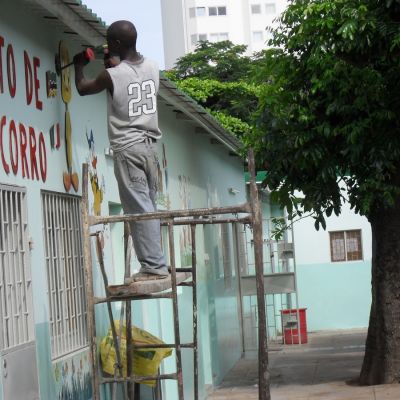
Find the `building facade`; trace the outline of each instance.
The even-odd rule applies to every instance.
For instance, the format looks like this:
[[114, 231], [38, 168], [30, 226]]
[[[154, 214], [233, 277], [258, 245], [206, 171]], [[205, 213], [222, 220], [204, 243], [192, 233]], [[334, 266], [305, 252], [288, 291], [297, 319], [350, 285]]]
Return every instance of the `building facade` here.
[[248, 46], [248, 54], [261, 50], [266, 47], [266, 43], [270, 37], [267, 27], [272, 27], [276, 24], [275, 20], [287, 6], [287, 0], [231, 0], [227, 1], [213, 0], [161, 0], [165, 61], [166, 69], [172, 68], [177, 59], [187, 53], [194, 51], [199, 41], [207, 40], [213, 42], [229, 40], [236, 44], [244, 44]]
[[[75, 90], [73, 69], [65, 69], [61, 77], [56, 74], [55, 56], [59, 55], [64, 63], [86, 46], [104, 44], [106, 26], [78, 1], [15, 0], [2, 5], [0, 17], [0, 373], [0, 400], [88, 400], [92, 398], [90, 365], [88, 346], [82, 240], [80, 219], [82, 163], [89, 163], [91, 214], [121, 214], [121, 208], [107, 136], [106, 93], [81, 98]], [[179, 209], [235, 205], [246, 202], [246, 190], [243, 178], [243, 161], [237, 154], [239, 143], [223, 130], [209, 114], [162, 76], [159, 97], [159, 122], [164, 137], [158, 142], [159, 160], [159, 209]], [[230, 229], [209, 225], [197, 234], [200, 399], [205, 399], [207, 389], [217, 385], [242, 355], [237, 266]], [[173, 318], [169, 300], [135, 302], [133, 323], [167, 342], [173, 342]], [[101, 227], [104, 239], [104, 255], [110, 283], [121, 283], [123, 276], [123, 227], [114, 225]], [[190, 288], [180, 288], [179, 297], [182, 342], [190, 342], [192, 331]], [[189, 266], [190, 240], [187, 230], [177, 227], [175, 249], [178, 267]], [[192, 397], [193, 383], [191, 350], [183, 350], [185, 398]], [[99, 341], [106, 335], [109, 325], [105, 307], [98, 306], [96, 322]], [[169, 381], [162, 384], [163, 398], [177, 399], [176, 382]], [[105, 294], [97, 263], [94, 283], [96, 296]], [[168, 357], [162, 365], [162, 373], [175, 372], [174, 357]], [[100, 60], [86, 67], [88, 76], [94, 77], [102, 67]], [[142, 399], [152, 399], [151, 389], [142, 388]], [[105, 391], [102, 400], [110, 397]]]
[[343, 329], [366, 328], [368, 324], [371, 301], [371, 278], [372, 236], [370, 224], [366, 218], [356, 214], [350, 208], [348, 204], [344, 204], [340, 215], [326, 218], [326, 230], [315, 231], [313, 218], [306, 218], [294, 224], [299, 301], [301, 307], [307, 308], [308, 327], [311, 331]]

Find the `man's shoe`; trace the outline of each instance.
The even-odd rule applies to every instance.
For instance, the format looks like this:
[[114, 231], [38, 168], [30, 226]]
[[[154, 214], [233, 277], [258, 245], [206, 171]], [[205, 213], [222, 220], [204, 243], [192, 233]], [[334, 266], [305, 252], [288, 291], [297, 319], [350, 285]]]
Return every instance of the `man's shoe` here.
[[165, 275], [146, 273], [142, 272], [139, 272], [134, 274], [130, 277], [125, 279], [124, 283], [126, 284], [130, 284], [135, 282], [139, 282], [156, 280], [165, 279], [169, 277], [170, 276], [169, 274]]

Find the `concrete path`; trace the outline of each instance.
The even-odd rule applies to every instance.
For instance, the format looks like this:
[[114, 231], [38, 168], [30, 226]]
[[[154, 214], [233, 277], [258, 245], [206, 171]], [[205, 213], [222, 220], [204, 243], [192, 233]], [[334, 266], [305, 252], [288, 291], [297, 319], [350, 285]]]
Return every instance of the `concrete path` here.
[[[272, 400], [400, 400], [400, 385], [383, 385], [368, 387], [353, 386], [350, 381], [357, 378], [362, 364], [366, 331], [353, 331], [339, 331], [311, 334], [307, 345], [300, 346], [285, 346], [279, 345], [271, 346], [270, 351], [271, 390]], [[248, 354], [233, 368], [217, 390], [209, 396], [208, 400], [258, 400], [257, 373], [257, 354]]]

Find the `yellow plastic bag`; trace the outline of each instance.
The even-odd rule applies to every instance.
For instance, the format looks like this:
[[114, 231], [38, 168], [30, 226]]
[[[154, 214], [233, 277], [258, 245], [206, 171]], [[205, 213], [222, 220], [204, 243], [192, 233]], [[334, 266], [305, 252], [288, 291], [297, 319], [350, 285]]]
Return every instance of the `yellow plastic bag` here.
[[[172, 348], [147, 348], [145, 349], [138, 349], [133, 351], [133, 366], [134, 374], [139, 376], [152, 375], [156, 375], [162, 360], [172, 354]], [[111, 328], [110, 328], [107, 335], [102, 340], [100, 346], [100, 354], [103, 372], [114, 376], [114, 366], [116, 362], [116, 355]], [[162, 340], [139, 328], [132, 326], [132, 336], [134, 345], [161, 344], [165, 344]], [[123, 377], [127, 377], [126, 339], [126, 325], [123, 324], [120, 340], [120, 350], [123, 373]], [[154, 387], [156, 383], [155, 379], [150, 381], [142, 381], [141, 383]], [[119, 333], [119, 321], [115, 321], [117, 336]]]

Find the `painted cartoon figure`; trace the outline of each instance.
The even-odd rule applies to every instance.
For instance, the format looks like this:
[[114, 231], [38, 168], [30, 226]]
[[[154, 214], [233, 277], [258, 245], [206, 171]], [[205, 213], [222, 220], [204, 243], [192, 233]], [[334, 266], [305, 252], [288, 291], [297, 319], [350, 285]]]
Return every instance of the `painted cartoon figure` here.
[[65, 115], [65, 142], [66, 150], [67, 172], [63, 172], [63, 181], [66, 192], [70, 192], [71, 184], [74, 189], [77, 192], [79, 188], [79, 181], [78, 174], [72, 172], [72, 129], [70, 113], [69, 114], [68, 105], [72, 97], [71, 83], [70, 68], [61, 68], [70, 63], [68, 48], [64, 42], [60, 41], [59, 46], [59, 53], [61, 69], [61, 91], [62, 99], [66, 106]]
[[91, 129], [89, 136], [87, 131], [86, 136], [89, 149], [89, 174], [91, 186], [93, 194], [93, 211], [95, 215], [101, 215], [101, 206], [105, 189], [104, 177], [101, 184], [100, 182], [97, 170], [97, 162], [98, 158], [95, 149], [95, 145], [93, 132]]

